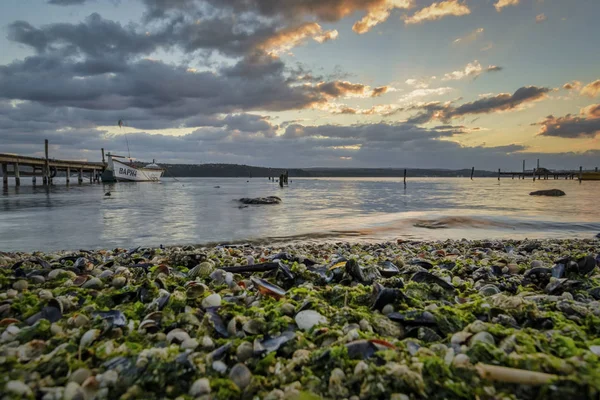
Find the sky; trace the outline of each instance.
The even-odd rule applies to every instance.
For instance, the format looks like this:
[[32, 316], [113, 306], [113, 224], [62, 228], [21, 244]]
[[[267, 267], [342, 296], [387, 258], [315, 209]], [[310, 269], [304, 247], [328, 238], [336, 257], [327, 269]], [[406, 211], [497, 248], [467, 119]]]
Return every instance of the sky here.
[[539, 157], [541, 166], [558, 169], [592, 168], [600, 165], [600, 53], [598, 49], [600, 0], [73, 0], [1, 0], [0, 9], [0, 152], [42, 156], [44, 139], [50, 140], [50, 157], [99, 161], [101, 149], [126, 156], [128, 144], [133, 159], [169, 163], [233, 163], [272, 167], [351, 167], [521, 169], [523, 159], [531, 169]]

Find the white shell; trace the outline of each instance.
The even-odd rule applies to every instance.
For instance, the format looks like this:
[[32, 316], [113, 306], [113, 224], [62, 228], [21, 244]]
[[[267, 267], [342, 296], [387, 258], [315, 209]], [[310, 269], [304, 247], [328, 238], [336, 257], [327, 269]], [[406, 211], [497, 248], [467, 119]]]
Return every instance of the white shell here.
[[327, 318], [317, 312], [313, 310], [305, 310], [298, 313], [295, 318], [296, 323], [300, 329], [307, 331], [316, 325], [321, 324], [327, 324], [328, 322]]

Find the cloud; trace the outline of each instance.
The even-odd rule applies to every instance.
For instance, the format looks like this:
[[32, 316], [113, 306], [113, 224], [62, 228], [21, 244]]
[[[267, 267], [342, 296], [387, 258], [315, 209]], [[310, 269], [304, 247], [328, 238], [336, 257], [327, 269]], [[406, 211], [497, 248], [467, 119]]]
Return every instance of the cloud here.
[[582, 85], [582, 82], [576, 80], [563, 84], [563, 89], [568, 90], [580, 90]]
[[471, 12], [468, 6], [464, 3], [459, 2], [459, 0], [444, 0], [446, 1], [434, 2], [430, 6], [423, 8], [403, 21], [407, 24], [415, 24], [427, 21], [437, 20], [449, 16], [462, 16], [470, 14]]
[[476, 78], [484, 72], [496, 72], [502, 70], [502, 67], [495, 66], [491, 65], [484, 69], [476, 59], [473, 63], [468, 63], [464, 69], [451, 72], [452, 73], [446, 73], [442, 79], [442, 81], [455, 80], [459, 80], [471, 77]]
[[504, 7], [505, 7], [513, 5], [518, 5], [520, 2], [520, 0], [498, 0], [494, 5], [494, 6], [499, 13]]
[[413, 0], [388, 0], [380, 6], [372, 7], [368, 10], [366, 15], [360, 20], [353, 25], [352, 30], [359, 34], [365, 33], [375, 26], [387, 20], [392, 10], [396, 8], [407, 9], [411, 8], [413, 5]]
[[416, 79], [412, 78], [406, 80], [405, 83], [410, 86], [414, 86], [415, 88], [422, 89], [429, 87], [429, 83], [427, 79]]
[[48, 0], [48, 4], [65, 6], [72, 5], [80, 5], [84, 4], [87, 0]]
[[595, 81], [588, 84], [582, 88], [580, 93], [583, 95], [586, 95], [590, 97], [594, 97], [600, 95], [600, 79]]
[[418, 124], [422, 124], [437, 119], [442, 121], [446, 121], [467, 115], [478, 114], [484, 114], [500, 112], [511, 111], [519, 108], [526, 104], [541, 100], [552, 90], [547, 88], [532, 86], [518, 88], [512, 95], [508, 93], [503, 93], [493, 96], [485, 97], [472, 102], [465, 103], [457, 107], [449, 103], [443, 103], [435, 102], [412, 107], [423, 111], [409, 118], [408, 122]]
[[547, 117], [536, 125], [542, 125], [537, 135], [567, 138], [592, 138], [600, 133], [600, 104], [594, 104], [581, 109], [578, 115], [567, 114], [566, 116], [557, 118], [551, 115]]
[[459, 45], [471, 43], [479, 38], [484, 32], [484, 28], [479, 28], [462, 37], [456, 38], [453, 42], [454, 45]]
[[378, 97], [386, 93], [390, 88], [386, 86], [381, 86], [383, 87], [377, 87], [372, 90], [371, 97]]
[[317, 42], [322, 43], [337, 38], [338, 34], [337, 30], [324, 31], [319, 23], [305, 23], [298, 26], [283, 29], [277, 32], [255, 47], [273, 55], [284, 53], [297, 46], [304, 43], [309, 37]]
[[543, 13], [536, 16], [536, 23], [541, 23], [547, 20], [547, 18], [545, 14]]
[[377, 97], [388, 91], [394, 89], [386, 86], [379, 87], [372, 89], [366, 85], [358, 83], [353, 83], [346, 81], [333, 81], [331, 82], [323, 82], [319, 83], [315, 86], [315, 90], [319, 93], [327, 97], [334, 98], [347, 97]]
[[454, 89], [450, 87], [441, 87], [439, 88], [430, 88], [416, 89], [405, 95], [400, 98], [400, 101], [408, 101], [423, 97], [432, 96], [441, 96], [447, 94]]

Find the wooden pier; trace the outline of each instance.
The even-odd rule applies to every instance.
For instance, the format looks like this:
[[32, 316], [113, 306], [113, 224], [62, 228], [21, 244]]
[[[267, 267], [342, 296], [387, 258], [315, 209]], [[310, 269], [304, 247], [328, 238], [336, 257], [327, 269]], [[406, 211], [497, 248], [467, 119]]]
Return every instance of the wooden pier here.
[[525, 159], [523, 162], [523, 170], [518, 172], [516, 171], [502, 171], [498, 168], [498, 181], [502, 177], [510, 177], [513, 179], [524, 179], [531, 178], [533, 181], [538, 180], [558, 179], [573, 180], [577, 180], [580, 182], [583, 180], [600, 180], [600, 173], [597, 166], [594, 170], [585, 170], [580, 166], [579, 170], [574, 171], [572, 170], [550, 170], [546, 168], [540, 167], [539, 158], [537, 161], [537, 168], [530, 170], [525, 170]]
[[[66, 183], [70, 184], [71, 172], [77, 173], [78, 184], [82, 184], [84, 180], [84, 176], [88, 177], [90, 183], [99, 182], [101, 174], [107, 166], [104, 160], [104, 149], [102, 149], [102, 162], [71, 161], [67, 160], [50, 159], [48, 156], [48, 139], [45, 142], [45, 158], [40, 158], [16, 155], [12, 154], [0, 154], [0, 162], [2, 170], [3, 182], [4, 187], [8, 185], [8, 177], [12, 175], [15, 179], [15, 185], [20, 186], [21, 176], [31, 176], [33, 184], [36, 184], [36, 177], [41, 175], [43, 185], [51, 185], [55, 176], [63, 170], [66, 174]], [[21, 169], [27, 167], [27, 171]]]

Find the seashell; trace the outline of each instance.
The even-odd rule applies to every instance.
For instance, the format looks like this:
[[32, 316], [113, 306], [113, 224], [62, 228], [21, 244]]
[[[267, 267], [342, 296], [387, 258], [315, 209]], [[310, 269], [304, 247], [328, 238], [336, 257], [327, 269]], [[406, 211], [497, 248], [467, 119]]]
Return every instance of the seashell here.
[[381, 275], [386, 278], [392, 277], [400, 273], [399, 268], [391, 262], [390, 261], [386, 261], [379, 264], [378, 269]]
[[221, 336], [225, 338], [229, 337], [228, 331], [223, 321], [217, 312], [218, 306], [213, 308], [206, 308], [206, 317], [208, 321], [215, 331]]
[[108, 322], [109, 327], [113, 328], [114, 327], [123, 327], [127, 326], [127, 320], [125, 316], [121, 311], [117, 310], [111, 310], [109, 311], [99, 311], [92, 313], [92, 317], [98, 317]]
[[87, 275], [79, 275], [81, 276], [77, 276], [74, 280], [73, 278], [73, 285], [80, 287], [81, 286], [89, 279], [89, 276]]
[[168, 343], [173, 343], [180, 344], [187, 340], [191, 339], [190, 338], [189, 334], [183, 330], [178, 328], [177, 328], [168, 332], [166, 338]]
[[378, 283], [374, 283], [371, 297], [373, 302], [372, 309], [380, 311], [387, 305], [393, 303], [397, 300], [403, 297], [402, 292], [397, 289], [386, 288]]
[[295, 318], [296, 323], [299, 329], [307, 331], [311, 329], [315, 326], [319, 324], [328, 324], [328, 319], [316, 311], [312, 310], [303, 310], [298, 313]]
[[279, 299], [285, 296], [286, 292], [285, 290], [276, 285], [272, 284], [265, 280], [253, 277], [251, 277], [251, 281], [261, 294], [272, 297], [276, 299]]
[[246, 388], [250, 383], [252, 379], [252, 374], [246, 365], [242, 363], [237, 363], [231, 370], [229, 374], [229, 378], [242, 390]]
[[410, 280], [416, 282], [425, 283], [436, 284], [441, 287], [445, 290], [450, 291], [454, 291], [454, 286], [442, 279], [428, 272], [424, 271], [419, 271], [412, 276]]
[[88, 347], [99, 337], [101, 333], [99, 329], [91, 329], [84, 333], [80, 340], [79, 349], [79, 358], [81, 361], [81, 356], [82, 350]]
[[216, 307], [220, 307], [221, 305], [221, 296], [215, 293], [208, 296], [202, 300], [202, 307], [206, 309], [209, 308]]
[[186, 283], [185, 288], [186, 286], [186, 295], [188, 299], [196, 299], [200, 297], [204, 294], [207, 289], [207, 287], [203, 284], [195, 281], [191, 281]]
[[256, 335], [261, 334], [264, 329], [266, 328], [266, 324], [263, 320], [252, 319], [244, 323], [242, 328], [244, 332], [250, 335]]

